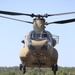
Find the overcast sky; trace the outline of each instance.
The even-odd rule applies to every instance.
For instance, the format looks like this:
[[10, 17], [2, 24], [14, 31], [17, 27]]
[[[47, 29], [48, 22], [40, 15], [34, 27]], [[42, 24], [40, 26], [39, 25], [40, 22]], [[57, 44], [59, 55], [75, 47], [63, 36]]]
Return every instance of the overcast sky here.
[[[19, 55], [20, 49], [21, 48], [23, 47], [23, 43], [22, 45], [21, 40], [23, 40], [26, 33], [27, 32], [31, 31], [32, 29], [33, 31], [33, 28], [31, 24], [23, 23], [22, 22], [14, 21], [6, 19], [0, 17], [0, 66], [18, 66], [20, 63]], [[49, 14], [54, 14], [58, 13], [71, 12], [75, 11], [75, 0], [0, 0], [0, 10], [5, 10], [17, 12], [29, 13], [42, 14], [48, 13]], [[59, 45], [58, 43], [55, 47], [58, 51], [59, 55], [58, 64], [60, 66], [64, 66], [75, 67], [75, 22], [72, 23], [64, 24], [63, 25], [59, 24], [60, 25], [56, 24], [53, 24], [46, 27], [46, 31], [47, 30], [53, 34], [58, 35], [59, 37]], [[73, 18], [75, 18], [75, 14], [73, 14], [71, 15], [60, 16], [54, 17], [50, 17], [46, 19], [47, 22], [51, 22], [61, 20]], [[15, 18], [31, 21], [33, 21], [33, 19], [29, 17], [23, 16], [12, 16], [4, 15], [10, 17]], [[2, 15], [1, 13], [0, 16]]]

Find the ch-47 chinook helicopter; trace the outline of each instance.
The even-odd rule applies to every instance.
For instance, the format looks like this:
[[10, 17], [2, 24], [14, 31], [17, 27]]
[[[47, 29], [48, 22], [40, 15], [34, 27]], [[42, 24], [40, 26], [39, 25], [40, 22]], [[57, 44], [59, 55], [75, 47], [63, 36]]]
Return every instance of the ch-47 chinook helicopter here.
[[45, 21], [45, 18], [48, 18], [50, 16], [56, 16], [70, 14], [74, 14], [75, 12], [60, 13], [58, 14], [46, 14], [42, 15], [38, 14], [39, 15], [32, 14], [28, 14], [15, 12], [3, 11], [0, 10], [0, 14], [13, 15], [11, 16], [16, 15], [14, 16], [22, 15], [29, 16], [35, 19], [33, 19], [33, 22], [26, 21], [12, 18], [3, 16], [0, 16], [0, 17], [14, 20], [28, 23], [33, 24], [33, 30], [26, 34], [24, 41], [23, 39], [22, 42], [24, 45], [22, 49], [20, 51], [20, 59], [22, 64], [20, 64], [20, 70], [23, 70], [23, 75], [26, 71], [26, 67], [37, 67], [42, 68], [40, 67], [48, 68], [52, 68], [52, 70], [54, 74], [55, 75], [56, 75], [56, 71], [58, 70], [58, 64], [57, 66], [58, 58], [58, 53], [56, 49], [53, 47], [57, 44], [57, 40], [54, 38], [53, 37], [51, 33], [49, 31], [45, 30], [45, 27], [50, 24], [56, 23], [57, 24], [63, 24], [73, 22], [75, 22], [75, 18], [71, 19], [64, 20], [52, 22], [49, 22], [49, 23]]

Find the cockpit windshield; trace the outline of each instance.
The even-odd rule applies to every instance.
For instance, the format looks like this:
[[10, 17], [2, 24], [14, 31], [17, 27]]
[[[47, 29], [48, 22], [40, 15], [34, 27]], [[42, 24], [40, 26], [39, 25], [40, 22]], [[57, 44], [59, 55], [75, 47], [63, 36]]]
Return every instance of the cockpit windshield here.
[[37, 39], [48, 38], [48, 35], [45, 33], [31, 33], [31, 39]]

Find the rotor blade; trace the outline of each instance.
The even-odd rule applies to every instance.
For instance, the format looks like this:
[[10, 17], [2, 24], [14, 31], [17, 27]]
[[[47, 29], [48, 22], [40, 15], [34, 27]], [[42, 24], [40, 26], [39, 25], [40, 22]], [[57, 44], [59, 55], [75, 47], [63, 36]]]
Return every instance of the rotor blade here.
[[58, 24], [63, 24], [73, 22], [75, 22], [75, 18], [73, 19], [71, 19], [58, 21], [47, 23], [46, 24], [46, 25], [55, 23]]
[[27, 23], [33, 24], [33, 22], [26, 21], [18, 19], [10, 18], [11, 17], [0, 16], [2, 18], [4, 18], [14, 20]]
[[75, 14], [75, 12], [65, 12], [67, 13], [63, 13], [53, 14], [49, 14], [46, 16], [55, 16], [66, 15], [71, 14]]
[[5, 11], [1, 11], [0, 9], [0, 14], [11, 15], [24, 15], [34, 17], [36, 15], [32, 14], [28, 14], [15, 12]]

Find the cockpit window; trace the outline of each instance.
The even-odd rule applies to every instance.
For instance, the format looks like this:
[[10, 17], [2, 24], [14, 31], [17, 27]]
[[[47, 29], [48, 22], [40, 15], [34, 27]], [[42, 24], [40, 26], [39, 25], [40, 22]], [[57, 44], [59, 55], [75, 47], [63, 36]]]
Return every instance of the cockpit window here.
[[47, 38], [47, 34], [42, 34], [43, 39], [44, 38]]
[[30, 35], [32, 36], [31, 37], [32, 39], [36, 37], [34, 33]]
[[48, 38], [47, 34], [45, 33], [40, 34], [42, 33], [31, 33], [31, 39], [37, 39], [44, 38]]

